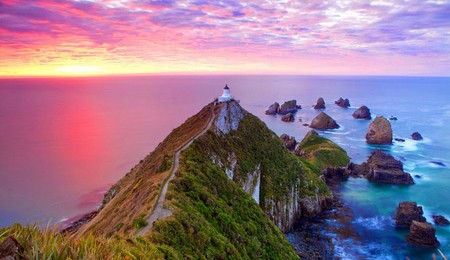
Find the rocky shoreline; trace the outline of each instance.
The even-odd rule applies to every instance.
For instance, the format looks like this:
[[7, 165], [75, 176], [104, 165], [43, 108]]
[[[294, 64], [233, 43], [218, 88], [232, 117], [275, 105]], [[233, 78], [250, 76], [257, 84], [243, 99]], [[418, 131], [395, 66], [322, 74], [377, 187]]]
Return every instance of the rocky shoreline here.
[[332, 202], [329, 207], [316, 216], [311, 218], [301, 218], [294, 226], [292, 231], [286, 234], [287, 238], [295, 248], [300, 257], [306, 259], [340, 259], [340, 257], [336, 256], [334, 240], [347, 239], [352, 239], [357, 241], [361, 240], [351, 225], [353, 218], [352, 210], [344, 204], [341, 194], [341, 180], [335, 179], [326, 179], [326, 182], [333, 194]]

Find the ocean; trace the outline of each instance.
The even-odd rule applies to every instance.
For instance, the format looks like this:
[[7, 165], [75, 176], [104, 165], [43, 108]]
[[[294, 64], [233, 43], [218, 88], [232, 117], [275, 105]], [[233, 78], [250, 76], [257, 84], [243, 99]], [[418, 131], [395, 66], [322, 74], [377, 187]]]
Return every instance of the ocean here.
[[[351, 226], [361, 239], [340, 238], [331, 233], [337, 254], [344, 259], [404, 259], [406, 255], [411, 259], [431, 258], [431, 254], [438, 251], [413, 248], [405, 243], [406, 231], [395, 229], [392, 219], [399, 201], [415, 201], [423, 207], [427, 221], [432, 222], [431, 215], [440, 214], [450, 219], [450, 99], [450, 78], [414, 77], [297, 76], [224, 75], [220, 76], [136, 76], [76, 78], [0, 79], [0, 227], [17, 222], [57, 223], [95, 209], [101, 201], [104, 192], [158, 145], [168, 133], [219, 95], [226, 83], [244, 108], [257, 116], [279, 135], [286, 133], [300, 140], [310, 129], [304, 126], [319, 112], [312, 108], [318, 97], [324, 97], [326, 104], [325, 112], [335, 119], [341, 127], [336, 130], [319, 133], [339, 144], [347, 151], [353, 162], [362, 163], [375, 148], [385, 150], [404, 163], [405, 170], [411, 173], [416, 184], [408, 187], [371, 183], [364, 179], [350, 179], [342, 184], [342, 200], [352, 210]], [[397, 117], [398, 121], [391, 121], [395, 137], [407, 140], [388, 146], [375, 146], [366, 144], [364, 137], [370, 121], [352, 119], [351, 114], [361, 105], [369, 106], [373, 116]], [[280, 116], [269, 116], [264, 113], [268, 106], [276, 101], [280, 103], [295, 98], [302, 107], [295, 115], [296, 121], [291, 123], [282, 122]], [[450, 255], [450, 227], [435, 227], [440, 247], [445, 254]], [[346, 110], [333, 104], [340, 97], [349, 98], [351, 107]], [[423, 135], [424, 141], [412, 141], [409, 135], [417, 130]]]

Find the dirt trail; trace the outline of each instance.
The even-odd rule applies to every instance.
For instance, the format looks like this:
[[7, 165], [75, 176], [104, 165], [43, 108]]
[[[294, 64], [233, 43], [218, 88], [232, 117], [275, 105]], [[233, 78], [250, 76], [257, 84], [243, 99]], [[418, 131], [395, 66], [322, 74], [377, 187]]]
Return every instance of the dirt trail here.
[[192, 138], [191, 140], [178, 150], [176, 152], [174, 156], [174, 161], [172, 169], [169, 177], [165, 180], [164, 185], [160, 194], [158, 198], [157, 203], [154, 207], [152, 212], [147, 219], [148, 225], [137, 233], [136, 235], [141, 235], [153, 228], [153, 223], [157, 220], [166, 218], [172, 215], [172, 211], [163, 207], [165, 201], [166, 195], [170, 181], [174, 178], [175, 174], [179, 167], [179, 159], [181, 152], [187, 149], [193, 142], [195, 140], [202, 135], [208, 131], [212, 125], [214, 117], [214, 105], [211, 109], [211, 114], [208, 122], [204, 129], [199, 133]]

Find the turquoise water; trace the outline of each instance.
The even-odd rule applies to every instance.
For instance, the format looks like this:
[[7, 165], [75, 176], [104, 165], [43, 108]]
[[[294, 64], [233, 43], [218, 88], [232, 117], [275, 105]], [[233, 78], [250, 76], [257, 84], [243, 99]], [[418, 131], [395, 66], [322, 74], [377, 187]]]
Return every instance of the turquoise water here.
[[[94, 209], [102, 199], [103, 192], [157, 145], [173, 129], [221, 93], [224, 85], [228, 83], [234, 96], [241, 101], [242, 106], [260, 118], [279, 135], [286, 133], [301, 139], [310, 129], [301, 125], [310, 121], [318, 112], [311, 108], [320, 96], [326, 100], [326, 112], [342, 126], [338, 130], [320, 132], [346, 149], [354, 162], [362, 163], [374, 148], [384, 149], [403, 162], [407, 171], [421, 178], [415, 178], [416, 185], [405, 187], [370, 183], [363, 179], [351, 179], [343, 185], [343, 198], [353, 211], [353, 226], [363, 240], [359, 241], [336, 239], [336, 250], [343, 258], [378, 259], [403, 259], [408, 256], [412, 259], [430, 259], [434, 250], [418, 250], [404, 243], [405, 232], [394, 228], [391, 218], [399, 201], [412, 200], [423, 206], [428, 222], [433, 214], [441, 214], [450, 219], [450, 79], [442, 78], [299, 76], [152, 76], [148, 77], [111, 77], [68, 79], [0, 79], [0, 219], [0, 227], [15, 222], [57, 222]], [[369, 106], [373, 115], [396, 116], [399, 121], [391, 121], [395, 137], [407, 139], [405, 143], [396, 142], [391, 146], [374, 147], [366, 144], [364, 138], [369, 121], [352, 119], [351, 113], [362, 105]], [[304, 107], [296, 113], [296, 122], [284, 124], [278, 116], [268, 116], [263, 113], [274, 101], [281, 102], [295, 98]], [[443, 252], [450, 255], [450, 227], [437, 227], [437, 235]], [[341, 96], [350, 99], [351, 107], [343, 110], [332, 103]], [[409, 135], [418, 130], [426, 139], [420, 142], [412, 141]], [[435, 165], [432, 161], [443, 162], [445, 166]]]

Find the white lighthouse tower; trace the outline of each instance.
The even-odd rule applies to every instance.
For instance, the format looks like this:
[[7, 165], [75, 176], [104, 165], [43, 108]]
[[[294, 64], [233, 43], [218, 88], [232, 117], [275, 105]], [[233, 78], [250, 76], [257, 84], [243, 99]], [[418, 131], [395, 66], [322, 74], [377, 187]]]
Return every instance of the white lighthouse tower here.
[[222, 96], [218, 97], [218, 101], [219, 103], [226, 102], [230, 101], [232, 98], [229, 87], [226, 85], [223, 90], [223, 92]]

